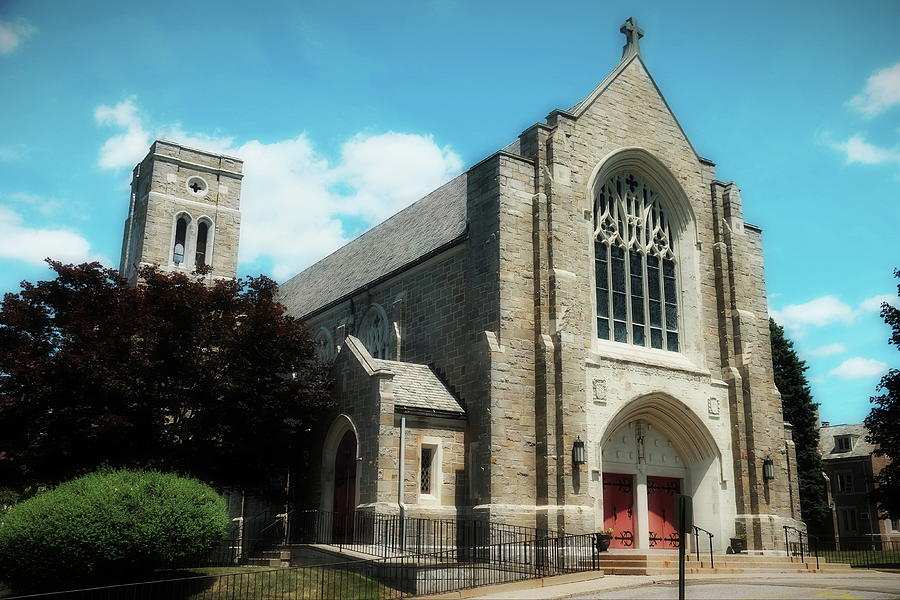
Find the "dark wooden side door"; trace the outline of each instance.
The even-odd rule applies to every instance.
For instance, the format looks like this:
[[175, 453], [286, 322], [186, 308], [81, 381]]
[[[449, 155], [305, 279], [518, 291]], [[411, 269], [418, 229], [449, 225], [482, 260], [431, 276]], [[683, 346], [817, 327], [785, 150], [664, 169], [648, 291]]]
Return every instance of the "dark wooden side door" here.
[[353, 524], [356, 505], [356, 439], [353, 431], [347, 431], [339, 443], [335, 463], [335, 475], [333, 501], [333, 525], [332, 529], [334, 541], [339, 542], [347, 542], [351, 540], [353, 535]]

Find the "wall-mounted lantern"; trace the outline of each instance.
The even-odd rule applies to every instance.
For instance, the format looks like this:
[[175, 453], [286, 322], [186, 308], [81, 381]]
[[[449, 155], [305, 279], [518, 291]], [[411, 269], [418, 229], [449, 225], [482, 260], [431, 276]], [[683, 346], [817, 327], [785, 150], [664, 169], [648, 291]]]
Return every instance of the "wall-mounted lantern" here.
[[763, 477], [765, 481], [771, 481], [775, 479], [775, 472], [774, 461], [770, 458], [766, 458], [763, 462]]
[[582, 465], [586, 463], [585, 452], [585, 446], [584, 442], [580, 438], [580, 436], [578, 436], [575, 441], [573, 447], [573, 463], [577, 466]]

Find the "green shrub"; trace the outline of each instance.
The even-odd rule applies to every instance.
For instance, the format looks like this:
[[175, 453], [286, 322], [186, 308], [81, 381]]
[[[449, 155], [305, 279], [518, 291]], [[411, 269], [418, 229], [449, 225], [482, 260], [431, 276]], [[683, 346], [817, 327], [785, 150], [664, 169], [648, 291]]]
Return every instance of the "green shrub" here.
[[120, 470], [105, 470], [73, 480], [16, 505], [0, 520], [0, 578], [16, 590], [65, 589], [76, 585], [114, 583], [147, 575], [154, 569], [184, 561], [210, 550], [223, 535], [227, 524], [225, 504], [212, 488], [195, 480], [164, 473]]

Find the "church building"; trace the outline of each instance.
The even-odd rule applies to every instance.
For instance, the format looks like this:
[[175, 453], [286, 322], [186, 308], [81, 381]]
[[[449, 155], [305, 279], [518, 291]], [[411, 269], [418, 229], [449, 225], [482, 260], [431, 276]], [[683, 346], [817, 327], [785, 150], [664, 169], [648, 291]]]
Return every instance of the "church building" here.
[[[292, 315], [303, 320], [316, 340], [320, 359], [331, 364], [337, 408], [328, 430], [321, 433], [320, 469], [303, 482], [316, 509], [340, 513], [360, 511], [440, 519], [476, 519], [576, 533], [614, 529], [613, 548], [676, 548], [672, 501], [676, 492], [693, 496], [695, 524], [715, 534], [717, 551], [724, 551], [730, 537], [745, 535], [750, 549], [777, 550], [785, 525], [801, 528], [794, 447], [773, 379], [760, 229], [744, 221], [739, 186], [717, 180], [714, 162], [698, 155], [648, 71], [639, 51], [641, 30], [631, 18], [620, 28], [627, 38], [621, 61], [585, 98], [567, 110], [555, 110], [502, 149], [281, 285], [279, 298]], [[158, 264], [172, 271], [207, 264], [213, 276], [234, 277], [240, 218], [241, 160], [158, 141], [135, 171], [122, 258], [122, 273], [133, 277], [134, 264]]]

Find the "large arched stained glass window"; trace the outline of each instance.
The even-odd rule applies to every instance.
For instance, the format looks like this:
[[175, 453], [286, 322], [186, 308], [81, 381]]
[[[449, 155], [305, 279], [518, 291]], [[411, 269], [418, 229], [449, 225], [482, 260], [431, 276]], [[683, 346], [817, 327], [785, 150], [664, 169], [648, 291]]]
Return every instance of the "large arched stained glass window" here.
[[678, 289], [676, 278], [676, 259], [674, 243], [669, 222], [660, 203], [660, 198], [647, 181], [632, 173], [622, 172], [609, 178], [598, 191], [595, 207], [595, 253], [597, 334], [599, 338], [677, 352], [679, 348]]

